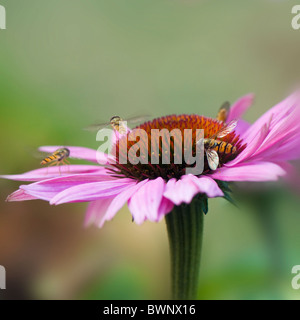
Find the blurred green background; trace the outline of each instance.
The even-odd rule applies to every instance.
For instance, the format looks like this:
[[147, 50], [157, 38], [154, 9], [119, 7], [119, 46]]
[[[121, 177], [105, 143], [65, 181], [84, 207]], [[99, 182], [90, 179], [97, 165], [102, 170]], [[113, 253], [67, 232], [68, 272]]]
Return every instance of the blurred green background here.
[[[39, 167], [39, 159], [34, 158], [34, 150], [41, 145], [74, 145], [98, 148], [94, 134], [81, 129], [96, 121], [107, 120], [113, 115], [129, 116], [150, 113], [155, 117], [175, 113], [196, 113], [214, 117], [220, 105], [227, 100], [233, 102], [241, 95], [252, 92], [257, 96], [255, 104], [245, 117], [251, 122], [277, 102], [284, 98], [299, 81], [300, 31], [291, 28], [291, 8], [297, 1], [250, 0], [246, 1], [154, 0], [100, 1], [84, 0], [44, 1], [38, 0], [16, 1], [0, 0], [7, 10], [7, 30], [0, 30], [0, 174], [19, 173]], [[4, 202], [7, 195], [17, 189], [18, 182], [1, 180], [0, 185], [0, 264], [7, 269], [7, 290], [0, 290], [0, 299], [158, 299], [169, 298], [169, 266], [168, 245], [164, 222], [157, 224], [148, 222], [140, 226], [134, 224], [126, 207], [102, 229], [82, 227], [86, 204], [70, 204], [53, 207], [42, 201], [11, 203]], [[300, 263], [300, 218], [298, 197], [281, 187], [269, 196], [274, 206], [268, 215], [242, 203], [239, 210], [222, 199], [211, 199], [209, 212], [206, 217], [202, 266], [199, 287], [199, 299], [299, 299], [300, 292], [291, 288], [291, 267]]]

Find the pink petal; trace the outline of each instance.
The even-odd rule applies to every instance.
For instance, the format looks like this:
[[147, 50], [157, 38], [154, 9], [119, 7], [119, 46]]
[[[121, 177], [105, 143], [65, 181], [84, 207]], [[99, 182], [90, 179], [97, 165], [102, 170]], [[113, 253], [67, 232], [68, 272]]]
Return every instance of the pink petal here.
[[98, 200], [102, 198], [106, 198], [114, 196], [118, 194], [135, 183], [135, 181], [131, 179], [118, 179], [114, 180], [111, 180], [95, 182], [81, 184], [65, 189], [56, 195], [51, 199], [50, 204], [56, 204], [56, 205], [69, 202], [86, 202]]
[[83, 147], [63, 146], [43, 146], [39, 148], [40, 151], [45, 152], [52, 153], [58, 149], [61, 148], [68, 148], [70, 151], [70, 158], [74, 158], [81, 159], [97, 163], [102, 164], [104, 165], [109, 163], [108, 162], [110, 157], [106, 154], [101, 152], [96, 151], [96, 150]]
[[142, 181], [137, 183], [137, 184], [130, 186], [126, 189], [114, 197], [109, 205], [105, 214], [99, 222], [99, 227], [102, 227], [105, 221], [111, 220], [115, 215], [124, 205], [144, 184], [148, 182], [148, 180], [144, 180]]
[[7, 197], [6, 201], [11, 202], [16, 201], [20, 201], [33, 200], [37, 199], [37, 198], [28, 194], [26, 194], [24, 190], [20, 189], [11, 194]]
[[174, 207], [174, 203], [168, 199], [164, 197], [163, 197], [159, 208], [158, 211], [158, 221], [160, 221], [164, 216], [172, 211]]
[[263, 153], [256, 156], [253, 158], [256, 160], [264, 159], [269, 161], [276, 162], [287, 161], [296, 160], [300, 158], [300, 150], [299, 145], [295, 146], [295, 141], [299, 141], [300, 139], [297, 140], [289, 141], [280, 145], [275, 145], [271, 147]]
[[253, 103], [254, 98], [254, 94], [249, 94], [244, 96], [239, 99], [231, 106], [228, 117], [226, 121], [227, 122], [229, 122], [236, 119], [240, 119], [247, 110]]
[[101, 221], [113, 199], [114, 198], [105, 198], [99, 200], [93, 201], [89, 203], [85, 218], [84, 224], [86, 227], [89, 226], [94, 223]]
[[229, 167], [233, 167], [238, 164], [242, 163], [251, 158], [254, 154], [258, 150], [269, 133], [270, 129], [268, 124], [265, 124], [261, 129], [256, 135], [251, 142], [248, 142], [247, 146], [234, 160], [230, 161], [227, 165]]
[[[247, 147], [237, 158], [228, 164], [228, 166], [232, 166], [242, 162], [249, 161], [268, 161], [272, 162], [296, 159], [300, 156], [299, 148], [295, 145], [295, 141], [299, 141], [300, 135], [300, 124], [299, 126], [300, 110], [299, 101], [295, 99], [300, 97], [294, 95], [292, 98], [290, 97], [287, 104], [283, 103], [279, 104], [279, 108], [274, 106], [273, 110], [277, 110], [278, 113], [269, 114], [269, 120], [265, 115], [261, 117], [267, 120], [263, 125], [261, 120], [259, 121], [261, 128], [254, 125], [244, 134]], [[287, 107], [284, 110], [282, 106]]]
[[99, 166], [91, 165], [67, 165], [63, 166], [60, 166], [60, 170], [58, 167], [46, 167], [30, 171], [22, 174], [12, 175], [1, 175], [0, 178], [11, 179], [9, 180], [26, 181], [39, 181], [53, 178], [57, 177], [61, 177], [66, 175], [70, 175], [78, 173], [93, 173], [100, 172], [105, 173], [105, 168]]
[[190, 203], [196, 194], [203, 193], [210, 197], [218, 197], [224, 195], [222, 191], [214, 180], [206, 176], [196, 177], [192, 175], [185, 175], [179, 180], [172, 179], [167, 182], [166, 189], [163, 196], [172, 201], [175, 205], [179, 205], [183, 203]]
[[251, 124], [242, 119], [240, 119], [240, 121], [239, 119], [236, 127], [235, 130], [234, 129], [236, 135], [240, 135], [241, 136], [248, 130], [251, 125]]
[[177, 206], [183, 203], [190, 203], [194, 196], [199, 193], [199, 191], [198, 187], [193, 181], [192, 175], [186, 175], [185, 178], [179, 179], [181, 180], [172, 179], [167, 182], [166, 188], [164, 193], [164, 197], [172, 201]]
[[210, 175], [211, 178], [224, 181], [270, 181], [277, 180], [279, 176], [285, 175], [286, 173], [279, 165], [269, 162], [255, 162], [253, 163], [249, 163], [241, 164], [237, 166], [233, 167], [227, 167], [225, 166], [219, 169], [214, 173]]
[[300, 137], [300, 125], [299, 127], [300, 110], [296, 110], [286, 117], [286, 118], [279, 122], [271, 129], [269, 134], [263, 142], [259, 149], [255, 153], [253, 158], [258, 159], [269, 159], [274, 162], [275, 161], [290, 160], [299, 158], [300, 153], [299, 146], [298, 142]]
[[199, 178], [195, 177], [193, 177], [194, 181], [197, 185], [200, 193], [206, 194], [208, 198], [220, 197], [224, 196], [223, 192], [222, 191], [219, 187], [217, 183], [212, 179], [208, 176], [200, 176]]
[[140, 224], [147, 219], [151, 221], [155, 221], [156, 222], [160, 220], [159, 210], [163, 196], [163, 194], [165, 187], [165, 183], [163, 179], [159, 177], [154, 180], [150, 180], [139, 189], [130, 199], [128, 205], [136, 223]]
[[50, 201], [54, 196], [63, 191], [71, 187], [83, 184], [88, 184], [94, 182], [104, 181], [105, 182], [111, 179], [107, 174], [97, 174], [91, 173], [93, 174], [81, 174], [65, 176], [60, 177], [41, 181], [33, 183], [28, 185], [23, 185], [19, 188], [23, 190], [28, 194], [35, 197], [43, 200]]
[[251, 141], [264, 125], [270, 122], [271, 118], [270, 131], [279, 122], [285, 119], [295, 108], [299, 107], [300, 96], [300, 92], [295, 92], [269, 110], [256, 121], [245, 133], [243, 137], [245, 142]]

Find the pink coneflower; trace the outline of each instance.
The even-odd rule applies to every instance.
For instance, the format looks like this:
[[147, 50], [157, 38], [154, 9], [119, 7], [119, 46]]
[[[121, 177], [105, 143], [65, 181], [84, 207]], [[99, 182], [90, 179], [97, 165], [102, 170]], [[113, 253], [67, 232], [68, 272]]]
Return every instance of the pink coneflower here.
[[[94, 222], [101, 227], [106, 220], [110, 220], [123, 205], [128, 202], [130, 210], [136, 223], [141, 223], [145, 220], [158, 221], [176, 205], [183, 203], [190, 203], [194, 196], [199, 193], [205, 194], [210, 198], [224, 196], [216, 181], [263, 181], [276, 180], [285, 173], [286, 161], [299, 158], [300, 154], [299, 148], [295, 148], [295, 142], [300, 135], [298, 116], [298, 94], [293, 94], [271, 109], [250, 126], [245, 121], [240, 120], [236, 129], [239, 134], [234, 133], [227, 136], [223, 140], [239, 146], [247, 146], [242, 150], [229, 157], [224, 154], [220, 156], [221, 167], [214, 171], [205, 170], [203, 174], [198, 177], [184, 174], [185, 164], [179, 165], [140, 165], [134, 166], [130, 163], [123, 165], [113, 164], [118, 173], [106, 168], [104, 164], [109, 164], [109, 156], [87, 148], [67, 146], [71, 157], [82, 159], [95, 163], [95, 165], [70, 165], [62, 168], [60, 175], [57, 168], [42, 168], [18, 175], [6, 175], [1, 178], [23, 181], [38, 181], [32, 184], [20, 186], [19, 190], [9, 196], [8, 201], [39, 199], [48, 201], [52, 204], [58, 204], [70, 202], [91, 202], [87, 214], [86, 223]], [[182, 129], [204, 128], [206, 138], [220, 129], [221, 124], [217, 120], [196, 115], [165, 116], [139, 126], [147, 131], [153, 128], [158, 129], [165, 128], [169, 129], [178, 128]], [[240, 118], [253, 101], [253, 95], [247, 95], [238, 100], [231, 108], [228, 120]], [[61, 146], [40, 147], [41, 151], [52, 153]], [[142, 211], [138, 203], [150, 203]], [[99, 158], [104, 166], [98, 166]]]
[[[140, 224], [146, 220], [158, 222], [166, 215], [169, 235], [180, 232], [182, 238], [179, 242], [192, 245], [187, 234], [187, 230], [198, 224], [202, 231], [202, 211], [207, 212], [207, 198], [222, 197], [228, 194], [227, 181], [268, 181], [275, 180], [286, 174], [287, 161], [300, 158], [300, 149], [294, 146], [300, 135], [299, 110], [299, 93], [294, 93], [267, 112], [251, 125], [240, 119], [243, 114], [253, 102], [253, 95], [244, 96], [232, 105], [227, 120], [239, 119], [236, 130], [219, 140], [235, 147], [235, 152], [219, 152], [219, 167], [214, 171], [210, 170], [205, 159], [203, 174], [197, 176], [185, 173], [187, 163], [175, 164], [174, 144], [171, 140], [171, 164], [162, 164], [160, 153], [158, 164], [145, 163], [141, 164], [120, 164], [118, 150], [114, 156], [116, 161], [112, 163], [109, 155], [85, 148], [68, 146], [71, 157], [92, 161], [95, 165], [71, 165], [62, 167], [60, 175], [57, 168], [43, 168], [18, 175], [1, 176], [4, 178], [22, 181], [36, 181], [28, 185], [21, 185], [19, 189], [8, 197], [7, 201], [17, 201], [41, 199], [55, 205], [71, 202], [90, 202], [86, 214], [85, 225], [95, 224], [101, 228], [106, 220], [111, 220], [126, 202], [136, 224]], [[212, 137], [224, 125], [217, 120], [197, 115], [171, 115], [147, 122], [137, 127], [149, 133], [147, 139], [151, 139], [150, 134], [151, 129], [180, 129], [181, 133], [185, 129], [204, 129], [204, 138]], [[181, 275], [175, 274], [179, 267], [175, 265], [176, 257], [173, 252], [173, 290], [177, 292], [176, 298], [194, 297], [195, 287], [184, 287], [174, 283], [188, 271], [181, 268]], [[131, 145], [128, 134], [115, 141], [118, 147], [126, 142], [128, 149]], [[187, 247], [180, 248], [178, 242], [170, 241], [171, 251], [177, 246], [179, 251], [188, 251]], [[41, 147], [41, 151], [54, 152], [59, 146]], [[197, 141], [193, 134], [191, 143], [195, 146]], [[187, 211], [193, 212], [189, 222]], [[198, 238], [198, 246], [202, 240]]]

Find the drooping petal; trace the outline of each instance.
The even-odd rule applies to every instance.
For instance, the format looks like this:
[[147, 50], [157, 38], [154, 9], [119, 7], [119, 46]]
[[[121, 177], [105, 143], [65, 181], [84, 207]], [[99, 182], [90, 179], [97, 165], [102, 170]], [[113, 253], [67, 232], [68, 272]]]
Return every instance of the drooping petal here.
[[163, 196], [172, 201], [175, 205], [179, 205], [183, 203], [190, 203], [196, 194], [201, 193], [205, 194], [209, 197], [216, 197], [223, 196], [223, 193], [214, 180], [206, 176], [196, 177], [192, 175], [185, 175], [179, 180], [172, 179], [167, 182], [166, 189]]
[[104, 225], [105, 221], [111, 220], [115, 215], [124, 205], [129, 199], [141, 186], [145, 184], [149, 180], [144, 180], [134, 185], [130, 186], [120, 193], [114, 196], [109, 198], [105, 198], [95, 201], [91, 202], [89, 206], [86, 214], [85, 225], [89, 225], [93, 223], [100, 227], [100, 228]]
[[82, 174], [63, 176], [45, 180], [33, 183], [28, 185], [23, 185], [19, 188], [23, 190], [28, 194], [42, 200], [50, 201], [54, 196], [63, 191], [72, 187], [82, 184], [87, 184], [95, 182], [106, 181], [113, 180], [106, 174], [97, 174], [91, 173], [93, 174]]
[[19, 181], [40, 181], [49, 179], [57, 177], [61, 177], [67, 175], [80, 174], [87, 173], [85, 174], [98, 172], [101, 173], [105, 173], [105, 168], [103, 167], [92, 165], [64, 165], [66, 166], [54, 167], [46, 167], [15, 175], [1, 175], [0, 177], [6, 179], [14, 180]]
[[64, 188], [61, 192], [57, 194], [51, 199], [50, 204], [54, 204], [56, 205], [69, 202], [86, 202], [98, 200], [102, 198], [106, 198], [114, 196], [118, 194], [123, 191], [131, 185], [137, 183], [131, 179], [116, 179], [114, 180], [110, 180], [87, 183], [85, 183], [68, 188]]
[[159, 210], [163, 196], [163, 193], [165, 189], [165, 183], [163, 179], [159, 177], [154, 180], [150, 180], [139, 189], [130, 199], [128, 205], [131, 212], [133, 216], [134, 220], [137, 224], [140, 224], [147, 219], [151, 221], [155, 221], [156, 222], [160, 220]]
[[224, 181], [272, 181], [277, 180], [281, 176], [283, 176], [287, 173], [277, 164], [269, 162], [255, 162], [253, 163], [248, 163], [242, 164], [232, 167], [227, 167], [225, 166], [219, 169], [214, 173], [210, 175], [211, 178]]
[[58, 149], [61, 148], [68, 148], [70, 151], [70, 157], [73, 158], [81, 159], [101, 164], [106, 165], [104, 164], [108, 164], [110, 157], [109, 155], [95, 150], [83, 147], [67, 146], [43, 146], [39, 148], [40, 151], [45, 152], [52, 153]]
[[90, 202], [87, 209], [84, 224], [86, 227], [95, 224], [101, 223], [106, 212], [113, 199], [114, 198], [104, 198], [102, 199]]
[[192, 175], [183, 176], [186, 177], [179, 180], [173, 179], [172, 179], [167, 182], [166, 187], [164, 194], [164, 197], [172, 201], [175, 205], [179, 205], [183, 203], [190, 203], [193, 198], [199, 191], [198, 187], [193, 181]]
[[102, 219], [99, 219], [99, 224], [97, 226], [102, 227], [105, 221], [111, 220], [115, 215], [124, 205], [144, 184], [148, 182], [148, 180], [144, 180], [140, 182], [129, 187], [115, 196], [113, 198], [105, 213], [105, 215], [103, 215]]
[[31, 195], [27, 194], [24, 190], [20, 189], [18, 189], [18, 190], [14, 192], [7, 197], [6, 201], [10, 202], [25, 201], [29, 200], [33, 200], [37, 199], [37, 198]]
[[160, 221], [164, 216], [172, 211], [174, 207], [174, 203], [168, 199], [164, 197], [163, 197], [159, 208], [158, 211], [158, 221]]
[[200, 193], [206, 194], [208, 198], [220, 197], [224, 196], [224, 194], [217, 184], [211, 177], [205, 176], [200, 176], [199, 178], [197, 177], [193, 177], [194, 182], [197, 184], [199, 192]]
[[227, 120], [227, 122], [229, 122], [236, 119], [240, 119], [243, 115], [253, 103], [254, 98], [254, 94], [248, 94], [238, 99], [230, 108], [229, 114]]

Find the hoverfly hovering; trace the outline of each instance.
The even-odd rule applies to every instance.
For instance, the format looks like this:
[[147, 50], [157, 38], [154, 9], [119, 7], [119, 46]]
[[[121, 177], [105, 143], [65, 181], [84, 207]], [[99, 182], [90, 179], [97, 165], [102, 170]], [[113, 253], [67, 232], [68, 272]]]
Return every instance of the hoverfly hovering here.
[[70, 164], [70, 163], [67, 159], [70, 155], [70, 150], [67, 148], [59, 148], [50, 155], [42, 160], [40, 164], [43, 165], [49, 164], [49, 166], [64, 164]]
[[217, 120], [222, 122], [225, 123], [227, 119], [229, 110], [230, 108], [230, 104], [227, 100], [226, 102], [224, 102], [220, 108], [217, 116]]
[[217, 133], [210, 137], [204, 139], [204, 148], [209, 166], [211, 170], [216, 170], [219, 164], [219, 157], [218, 153], [233, 154], [236, 152], [236, 147], [230, 143], [224, 141], [218, 140], [221, 138], [225, 137], [234, 130], [237, 124], [237, 120], [233, 120], [227, 124], [222, 127]]
[[145, 116], [141, 116], [133, 117], [127, 119], [123, 119], [119, 116], [113, 116], [110, 120], [109, 122], [96, 124], [90, 126], [86, 128], [87, 130], [92, 131], [96, 131], [107, 127], [110, 125], [114, 130], [119, 132], [121, 134], [126, 134], [128, 131], [128, 127], [126, 126], [126, 122], [127, 122], [133, 125], [144, 121], [150, 116], [146, 115]]

